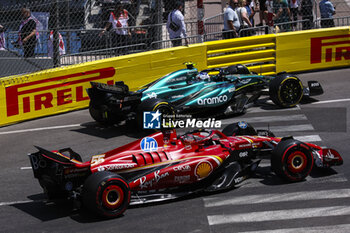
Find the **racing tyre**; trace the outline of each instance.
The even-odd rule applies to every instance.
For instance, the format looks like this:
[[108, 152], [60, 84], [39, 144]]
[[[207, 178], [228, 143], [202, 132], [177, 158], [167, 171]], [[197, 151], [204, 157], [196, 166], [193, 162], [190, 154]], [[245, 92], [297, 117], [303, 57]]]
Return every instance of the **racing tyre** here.
[[96, 106], [90, 101], [89, 108], [89, 112], [92, 118], [97, 122], [103, 124], [108, 124], [110, 121], [108, 117], [108, 108], [106, 105]]
[[271, 80], [271, 81], [269, 85], [269, 94], [272, 101], [277, 105], [284, 108], [288, 107], [292, 107], [298, 104], [301, 100], [303, 96], [303, 87], [302, 83], [297, 77], [290, 74], [282, 74]]
[[101, 216], [111, 218], [117, 217], [125, 212], [129, 205], [131, 193], [128, 183], [119, 175], [118, 175], [111, 172], [104, 171], [91, 174], [84, 183], [82, 196], [84, 205], [93, 212]]
[[314, 161], [312, 154], [308, 146], [301, 142], [293, 139], [289, 139], [280, 141], [272, 152], [271, 161], [271, 167], [275, 174], [284, 179], [290, 182], [296, 182], [304, 180], [310, 173], [313, 167]]
[[159, 111], [162, 115], [166, 114], [167, 115], [173, 115], [175, 114], [172, 106], [168, 102], [161, 99], [148, 99], [144, 101], [139, 105], [137, 112], [137, 118], [136, 116], [137, 123], [140, 128], [143, 128], [143, 115], [145, 111], [151, 111], [155, 112]]
[[248, 123], [242, 121], [235, 123], [226, 126], [221, 132], [227, 136], [234, 136], [245, 135], [249, 135], [253, 136], [258, 134], [257, 133], [255, 129]]

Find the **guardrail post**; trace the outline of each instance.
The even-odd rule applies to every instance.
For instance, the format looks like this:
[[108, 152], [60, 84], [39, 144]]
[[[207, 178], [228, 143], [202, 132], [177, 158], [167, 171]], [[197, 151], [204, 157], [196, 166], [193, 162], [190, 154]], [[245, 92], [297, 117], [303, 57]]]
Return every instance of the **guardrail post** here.
[[53, 29], [53, 63], [54, 67], [58, 67], [60, 66], [59, 41], [59, 34], [58, 30], [59, 24], [59, 9], [58, 4], [59, 0], [56, 0], [53, 5], [53, 8], [55, 13], [54, 17], [55, 17]]

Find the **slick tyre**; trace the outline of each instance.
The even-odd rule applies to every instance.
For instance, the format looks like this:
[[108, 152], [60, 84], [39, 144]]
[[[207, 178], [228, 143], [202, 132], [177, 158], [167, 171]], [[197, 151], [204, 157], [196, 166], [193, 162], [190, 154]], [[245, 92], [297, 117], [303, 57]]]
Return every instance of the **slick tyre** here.
[[226, 126], [221, 132], [227, 136], [233, 136], [248, 135], [252, 136], [257, 135], [257, 133], [253, 126], [252, 127], [249, 123], [243, 122], [237, 122]]
[[297, 77], [290, 74], [283, 74], [278, 76], [272, 80], [271, 81], [269, 85], [269, 95], [271, 99], [276, 105], [284, 108], [293, 107], [298, 104], [301, 100], [303, 96], [303, 86], [301, 82]]
[[128, 183], [119, 175], [105, 171], [101, 171], [93, 174], [88, 177], [84, 184], [82, 197], [84, 206], [85, 206], [94, 213], [95, 213], [103, 217], [114, 218], [122, 215], [129, 206], [131, 193]]
[[140, 104], [137, 111], [137, 118], [136, 116], [137, 123], [140, 128], [144, 128], [143, 121], [144, 121], [143, 116], [144, 118], [144, 112], [151, 112], [149, 111], [155, 112], [159, 111], [162, 115], [175, 115], [173, 107], [168, 102], [161, 99], [147, 99]]
[[106, 124], [110, 123], [110, 122], [108, 114], [108, 107], [105, 105], [97, 106], [90, 101], [89, 108], [89, 112], [92, 118], [97, 122], [102, 124]]
[[296, 182], [304, 180], [310, 173], [312, 169], [314, 164], [314, 160], [311, 152], [309, 147], [303, 143], [299, 141], [292, 139], [289, 139], [280, 141], [272, 152], [271, 161], [271, 167], [275, 174], [287, 181], [292, 182]]

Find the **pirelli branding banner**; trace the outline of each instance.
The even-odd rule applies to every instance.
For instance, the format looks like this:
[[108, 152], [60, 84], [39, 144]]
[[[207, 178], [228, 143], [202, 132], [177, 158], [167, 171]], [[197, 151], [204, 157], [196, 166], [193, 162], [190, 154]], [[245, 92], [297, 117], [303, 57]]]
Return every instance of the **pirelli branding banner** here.
[[277, 72], [285, 71], [290, 72], [302, 71], [320, 69], [346, 66], [350, 66], [350, 34], [349, 27], [342, 27], [338, 28], [333, 28], [286, 33], [276, 35], [276, 66]]
[[0, 78], [0, 126], [36, 118], [74, 110], [87, 107], [89, 103], [89, 98], [85, 90], [91, 86], [90, 81], [112, 84], [116, 81], [124, 81], [132, 91], [172, 71], [184, 68], [183, 62], [191, 61], [197, 63], [197, 68], [201, 70], [206, 68], [206, 52], [204, 43], [187, 47], [180, 47], [116, 57], [72, 66], [48, 70], [22, 76], [18, 75], [4, 78]]
[[0, 98], [1, 102], [0, 123], [2, 125], [33, 118], [45, 116], [88, 106], [87, 105], [89, 100], [85, 89], [89, 87], [91, 81], [96, 81], [110, 84], [114, 84], [115, 69], [112, 67], [105, 67], [107, 68], [94, 69], [84, 72], [75, 71], [70, 74], [62, 75], [60, 71], [49, 73], [54, 77], [49, 77], [45, 79], [39, 78], [36, 80], [35, 76], [29, 76], [0, 79], [1, 87]]

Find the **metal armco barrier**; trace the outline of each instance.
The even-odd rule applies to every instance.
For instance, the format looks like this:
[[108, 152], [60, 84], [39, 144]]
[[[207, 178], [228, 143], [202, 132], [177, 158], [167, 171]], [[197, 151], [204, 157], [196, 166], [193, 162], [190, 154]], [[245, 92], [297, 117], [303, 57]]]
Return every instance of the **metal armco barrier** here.
[[241, 64], [247, 65], [250, 70], [265, 75], [272, 75], [282, 71], [293, 72], [335, 67], [350, 66], [350, 27], [332, 28], [283, 33], [208, 42], [159, 50], [127, 55], [75, 65], [42, 71], [25, 75], [18, 75], [0, 79], [0, 126], [40, 117], [69, 111], [87, 107], [89, 102], [85, 89], [90, 86], [90, 80], [112, 84], [116, 81], [123, 81], [133, 90], [158, 78], [170, 72], [184, 67], [183, 63], [190, 61], [196, 63], [199, 70]]
[[275, 56], [276, 50], [275, 41], [276, 37], [273, 33], [272, 35], [266, 35], [253, 37], [249, 37], [226, 40], [211, 42], [206, 42], [207, 48], [207, 62], [208, 68], [215, 68], [233, 65], [238, 64], [243, 64], [247, 65], [250, 70], [259, 73], [266, 75], [275, 74], [276, 67], [275, 66]]

